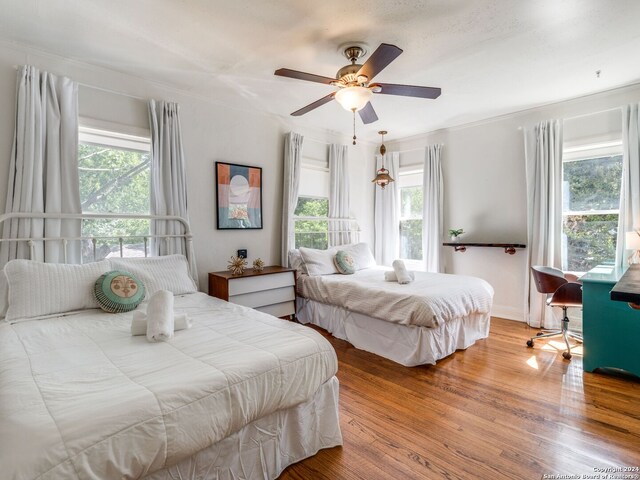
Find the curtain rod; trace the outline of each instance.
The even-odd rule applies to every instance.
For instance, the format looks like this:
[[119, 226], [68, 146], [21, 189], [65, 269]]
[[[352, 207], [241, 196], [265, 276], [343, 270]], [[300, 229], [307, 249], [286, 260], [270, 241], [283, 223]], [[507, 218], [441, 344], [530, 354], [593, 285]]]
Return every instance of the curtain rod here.
[[324, 140], [317, 139], [313, 137], [310, 137], [304, 134], [300, 134], [304, 137], [304, 141], [309, 141], [326, 145], [328, 146], [333, 144], [341, 146], [350, 146], [348, 142], [343, 143], [331, 142]]
[[[131, 98], [144, 101], [148, 101], [151, 97], [146, 97], [130, 94], [115, 90], [88, 84], [71, 79], [78, 85], [87, 88], [113, 94]], [[14, 70], [18, 70], [21, 65], [13, 65]]]
[[[585, 117], [590, 116], [596, 115], [613, 111], [618, 110], [619, 110], [624, 106], [616, 106], [618, 107], [614, 107], [597, 111], [595, 112], [591, 112], [564, 118], [561, 118], [562, 121], [572, 120]], [[521, 125], [517, 127], [517, 130], [521, 130], [525, 127]], [[536, 122], [535, 124], [528, 125], [530, 126], [536, 124], [540, 122]]]
[[145, 97], [126, 93], [106, 88], [93, 85], [86, 84], [81, 82], [75, 82], [80, 86], [87, 88], [104, 92], [122, 96], [147, 102], [152, 97]]
[[[395, 153], [405, 153], [417, 151], [423, 151], [428, 145], [424, 145], [426, 146], [409, 149], [401, 150], [391, 150], [391, 146], [389, 149], [386, 154]], [[442, 147], [446, 146], [445, 145], [444, 143], [441, 143], [437, 144], [431, 144], [434, 145], [438, 145]]]

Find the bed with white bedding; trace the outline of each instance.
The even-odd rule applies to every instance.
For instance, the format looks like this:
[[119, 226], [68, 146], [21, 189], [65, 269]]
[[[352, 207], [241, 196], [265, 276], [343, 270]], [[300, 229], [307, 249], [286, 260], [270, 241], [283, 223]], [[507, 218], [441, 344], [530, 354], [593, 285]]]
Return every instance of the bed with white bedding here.
[[[227, 303], [201, 293], [176, 297], [176, 311], [192, 317], [193, 328], [176, 333], [171, 342], [149, 343], [144, 336], [130, 336], [130, 314], [109, 314], [93, 309], [62, 317], [0, 324], [0, 462], [3, 478], [138, 478], [175, 465], [259, 419], [313, 400], [318, 391], [325, 396], [338, 396], [336, 387], [322, 393], [323, 384], [337, 385], [333, 379], [337, 369], [335, 353], [330, 345], [316, 332], [247, 308]], [[315, 453], [316, 449], [341, 444], [336, 411], [324, 406], [332, 421], [314, 427], [329, 428], [321, 437], [310, 435], [311, 452], [291, 452], [294, 461]], [[226, 469], [225, 463], [216, 463], [213, 470]], [[331, 397], [329, 404], [337, 408], [337, 397]], [[235, 478], [227, 473], [220, 478]]]
[[[275, 479], [287, 466], [312, 455], [320, 449], [342, 444], [338, 415], [337, 359], [332, 346], [318, 333], [299, 325], [197, 292], [188, 274], [187, 258], [174, 256], [153, 258], [96, 262], [81, 266], [59, 265], [19, 260], [5, 266], [7, 285], [9, 309], [0, 327], [0, 477], [14, 479], [199, 479]], [[177, 332], [169, 342], [150, 343], [145, 336], [131, 336], [132, 312], [113, 314], [92, 307], [87, 279], [106, 268], [126, 268], [147, 281], [147, 288], [173, 291], [175, 314], [188, 314], [192, 327]]]
[[[327, 330], [335, 336], [348, 341], [356, 347], [390, 359], [407, 366], [432, 364], [458, 350], [467, 348], [479, 340], [488, 336], [493, 295], [493, 288], [484, 280], [470, 276], [415, 272], [415, 280], [407, 284], [385, 281], [385, 272], [391, 268], [377, 266], [370, 255], [360, 254], [360, 265], [364, 267], [349, 275], [332, 273], [329, 264], [309, 272], [306, 265], [299, 270], [298, 282], [297, 319], [302, 323], [313, 323]], [[312, 252], [311, 260], [323, 265], [323, 253]], [[364, 247], [336, 247], [332, 250], [356, 248], [362, 251]]]

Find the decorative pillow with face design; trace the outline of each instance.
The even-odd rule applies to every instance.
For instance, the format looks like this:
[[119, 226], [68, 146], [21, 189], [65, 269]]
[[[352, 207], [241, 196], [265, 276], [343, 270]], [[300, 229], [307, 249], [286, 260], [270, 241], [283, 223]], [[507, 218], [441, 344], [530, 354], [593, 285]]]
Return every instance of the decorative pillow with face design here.
[[133, 310], [143, 301], [145, 294], [145, 288], [141, 281], [136, 278], [133, 274], [125, 271], [110, 271], [99, 277], [95, 283], [94, 288], [94, 295], [98, 303], [103, 310], [110, 313], [116, 313], [127, 312]]

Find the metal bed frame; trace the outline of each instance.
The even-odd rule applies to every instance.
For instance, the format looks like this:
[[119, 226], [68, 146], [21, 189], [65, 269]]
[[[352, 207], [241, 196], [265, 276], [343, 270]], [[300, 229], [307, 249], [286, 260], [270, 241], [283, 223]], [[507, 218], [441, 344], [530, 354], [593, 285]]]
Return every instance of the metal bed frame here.
[[155, 234], [128, 236], [82, 236], [68, 237], [64, 236], [40, 237], [0, 238], [0, 242], [26, 242], [29, 247], [30, 258], [34, 258], [35, 254], [36, 243], [41, 242], [61, 242], [64, 250], [64, 262], [67, 263], [68, 255], [68, 242], [73, 241], [88, 241], [92, 243], [93, 256], [95, 261], [97, 243], [101, 240], [116, 240], [119, 245], [120, 257], [123, 257], [123, 247], [126, 239], [142, 238], [144, 243], [144, 256], [147, 257], [149, 253], [148, 246], [150, 239], [163, 239], [168, 243], [170, 239], [179, 238], [185, 239], [187, 261], [191, 264], [193, 257], [193, 246], [192, 233], [188, 222], [184, 217], [169, 215], [149, 215], [127, 214], [95, 213], [69, 214], [65, 213], [8, 213], [0, 216], [0, 228], [7, 222], [15, 220], [123, 220], [175, 221], [181, 224], [184, 233], [178, 234]]

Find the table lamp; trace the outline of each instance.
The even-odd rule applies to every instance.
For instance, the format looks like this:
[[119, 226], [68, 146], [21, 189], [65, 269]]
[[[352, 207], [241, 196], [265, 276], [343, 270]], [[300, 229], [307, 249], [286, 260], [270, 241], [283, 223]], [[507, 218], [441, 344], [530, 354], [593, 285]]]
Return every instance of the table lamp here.
[[640, 263], [640, 231], [634, 231], [630, 232], [626, 232], [625, 243], [625, 247], [630, 250], [634, 250], [633, 254], [628, 257], [628, 264], [635, 264]]

